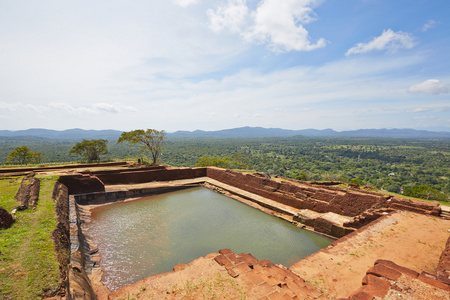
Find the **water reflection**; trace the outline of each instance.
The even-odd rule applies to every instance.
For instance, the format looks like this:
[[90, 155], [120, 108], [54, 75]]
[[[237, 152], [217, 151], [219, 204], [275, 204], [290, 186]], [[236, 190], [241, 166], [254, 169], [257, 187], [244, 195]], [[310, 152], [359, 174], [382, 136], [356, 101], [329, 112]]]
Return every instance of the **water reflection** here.
[[87, 233], [99, 246], [104, 274], [103, 282], [112, 291], [149, 276], [163, 272], [171, 271], [174, 266], [180, 263], [187, 263], [197, 258], [227, 247], [236, 253], [250, 253], [259, 259], [265, 259], [288, 266], [324, 247], [328, 246], [332, 241], [320, 235], [301, 229], [227, 197], [213, 192], [205, 188], [200, 187], [166, 194], [142, 198], [134, 201], [117, 203], [95, 209], [92, 214], [92, 222], [87, 225]]

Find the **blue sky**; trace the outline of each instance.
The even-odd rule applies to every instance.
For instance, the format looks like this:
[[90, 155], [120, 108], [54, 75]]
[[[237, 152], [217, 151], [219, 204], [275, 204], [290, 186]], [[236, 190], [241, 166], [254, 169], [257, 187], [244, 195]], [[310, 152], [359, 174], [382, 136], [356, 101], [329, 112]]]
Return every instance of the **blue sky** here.
[[366, 128], [411, 128], [450, 131], [450, 1], [446, 0], [225, 0], [215, 1], [207, 0], [62, 1], [0, 0], [0, 129], [14, 130], [41, 128], [61, 130], [73, 128], [131, 130], [141, 128], [163, 129], [170, 132], [178, 130], [216, 130], [246, 126], [255, 126], [291, 129], [330, 128], [339, 131]]

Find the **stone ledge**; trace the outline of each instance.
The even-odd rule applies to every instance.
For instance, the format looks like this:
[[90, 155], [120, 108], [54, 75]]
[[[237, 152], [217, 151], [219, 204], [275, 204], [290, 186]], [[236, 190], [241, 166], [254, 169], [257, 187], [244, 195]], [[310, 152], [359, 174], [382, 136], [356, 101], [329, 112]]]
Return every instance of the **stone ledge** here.
[[[427, 299], [441, 290], [441, 294], [446, 294], [450, 297], [448, 293], [450, 290], [450, 286], [438, 280], [438, 278], [434, 275], [423, 271], [420, 275], [416, 272], [407, 268], [398, 265], [393, 262], [386, 260], [377, 260], [374, 266], [368, 270], [362, 281], [362, 286], [347, 298], [342, 298], [340, 299], [359, 300], [373, 299], [376, 297], [383, 299], [390, 293], [401, 295], [410, 291], [412, 285], [416, 286], [421, 285], [421, 295], [417, 295], [417, 299]], [[398, 281], [403, 277], [408, 284], [398, 284]], [[425, 294], [425, 298], [422, 298], [423, 294]]]
[[280, 265], [275, 265], [267, 260], [258, 260], [250, 254], [243, 253], [238, 255], [234, 254], [230, 249], [223, 249], [219, 251], [220, 255], [213, 258], [219, 265], [224, 266], [227, 270], [229, 275], [235, 278], [239, 277], [249, 290], [255, 291], [260, 297], [259, 299], [326, 299], [320, 291], [289, 270]]

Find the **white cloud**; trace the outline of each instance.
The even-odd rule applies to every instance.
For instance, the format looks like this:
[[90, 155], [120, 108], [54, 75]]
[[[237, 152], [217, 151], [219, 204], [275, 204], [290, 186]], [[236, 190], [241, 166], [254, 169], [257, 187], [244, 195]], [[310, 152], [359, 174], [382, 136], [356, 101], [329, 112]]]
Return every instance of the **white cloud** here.
[[48, 109], [46, 107], [42, 105], [24, 104], [20, 102], [16, 103], [12, 103], [0, 102], [0, 109], [5, 110], [12, 111], [16, 111], [26, 109], [31, 110], [35, 112], [40, 113], [41, 113]]
[[433, 120], [438, 118], [435, 116], [422, 116], [420, 117], [416, 117], [413, 119], [418, 120], [424, 120], [431, 119]]
[[395, 32], [389, 28], [388, 30], [384, 30], [380, 36], [373, 38], [370, 42], [366, 43], [359, 43], [355, 46], [349, 49], [346, 53], [347, 56], [353, 54], [364, 53], [377, 50], [378, 51], [387, 50], [390, 52], [394, 52], [400, 49], [409, 49], [415, 46], [415, 39], [412, 34], [399, 31]]
[[126, 111], [137, 111], [137, 109], [131, 106], [124, 106], [115, 104], [101, 103], [96, 103], [91, 106], [95, 109], [112, 113], [118, 113]]
[[137, 111], [136, 107], [130, 106], [126, 106], [117, 104], [99, 103], [95, 103], [89, 106], [74, 106], [68, 103], [63, 103], [60, 102], [56, 103], [49, 103], [47, 107], [65, 111], [71, 114], [82, 113], [98, 114], [101, 111], [112, 113], [119, 113], [129, 111]]
[[219, 6], [216, 10], [208, 9], [207, 12], [210, 22], [210, 27], [213, 31], [218, 32], [227, 29], [233, 32], [240, 32], [245, 19], [248, 15], [248, 8], [245, 0], [228, 0], [228, 2], [224, 5]]
[[437, 22], [433, 20], [429, 20], [422, 28], [422, 32], [425, 32], [432, 28], [434, 28], [436, 26]]
[[317, 1], [311, 0], [286, 0], [282, 1], [276, 0], [263, 0], [258, 7], [256, 11], [253, 15], [254, 21], [254, 25], [246, 36], [249, 40], [257, 40], [263, 42], [269, 41], [271, 48], [276, 51], [289, 51], [293, 50], [302, 51], [309, 51], [326, 46], [326, 41], [322, 38], [315, 43], [311, 43], [308, 31], [301, 25], [310, 23], [316, 19], [315, 15], [310, 6]]
[[94, 109], [86, 107], [81, 106], [75, 107], [70, 104], [66, 103], [49, 103], [48, 105], [49, 107], [67, 112], [71, 114], [77, 114], [86, 113], [95, 114], [98, 112], [94, 110]]
[[425, 81], [411, 86], [408, 90], [409, 92], [418, 93], [423, 93], [437, 95], [443, 93], [450, 93], [450, 86], [441, 81], [437, 79], [429, 79]]
[[415, 113], [419, 113], [431, 111], [427, 108], [420, 107], [422, 108], [416, 108], [412, 110], [408, 110], [408, 112]]
[[211, 30], [218, 32], [227, 29], [233, 32], [240, 33], [248, 42], [268, 43], [270, 48], [274, 51], [278, 52], [291, 51], [309, 51], [326, 46], [326, 42], [322, 37], [315, 43], [311, 42], [308, 31], [304, 27], [304, 25], [316, 20], [316, 16], [311, 6], [316, 4], [316, 0], [261, 0], [255, 11], [249, 12], [247, 5], [245, 0], [229, 0], [226, 4], [218, 7], [216, 10], [207, 10]]
[[105, 103], [96, 103], [91, 106], [95, 109], [102, 110], [107, 112], [116, 113], [120, 112], [120, 110], [117, 106]]
[[178, 5], [183, 7], [187, 7], [187, 6], [199, 3], [199, 0], [174, 0], [174, 2]]

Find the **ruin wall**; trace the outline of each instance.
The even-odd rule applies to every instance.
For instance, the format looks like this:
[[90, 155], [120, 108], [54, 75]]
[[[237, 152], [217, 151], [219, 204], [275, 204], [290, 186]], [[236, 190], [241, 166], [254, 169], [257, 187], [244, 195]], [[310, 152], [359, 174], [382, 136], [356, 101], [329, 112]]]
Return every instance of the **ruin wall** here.
[[244, 174], [234, 171], [211, 167], [207, 167], [207, 177], [214, 179], [221, 182], [253, 193], [289, 206], [299, 209], [309, 209], [321, 213], [332, 212], [343, 215], [350, 216], [357, 216], [370, 208], [386, 206], [386, 197], [382, 195], [370, 194], [337, 188], [331, 188], [324, 186], [314, 186], [303, 183], [302, 186], [285, 182], [278, 182], [265, 177], [251, 174]]
[[440, 259], [438, 265], [436, 269], [436, 273], [439, 280], [449, 285], [450, 285], [450, 237], [449, 237], [446, 243], [445, 248], [440, 257]]
[[55, 210], [57, 218], [57, 224], [56, 228], [52, 233], [52, 238], [54, 242], [56, 255], [57, 255], [57, 260], [59, 264], [60, 276], [61, 283], [60, 288], [60, 294], [65, 295], [70, 292], [69, 285], [69, 275], [68, 277], [70, 260], [70, 235], [69, 212], [69, 200], [68, 189], [62, 184], [56, 183], [54, 186], [52, 198], [55, 203]]
[[156, 169], [144, 170], [136, 169], [134, 170], [109, 173], [99, 172], [93, 172], [91, 173], [99, 178], [103, 183], [108, 185], [119, 184], [135, 184], [156, 181], [166, 181], [188, 179], [202, 177], [206, 177], [206, 168], [166, 168], [162, 169]]
[[194, 187], [198, 187], [198, 184], [189, 184], [185, 185], [168, 187], [146, 188], [136, 189], [132, 189], [124, 191], [101, 192], [82, 194], [74, 195], [77, 204], [82, 205], [97, 205], [107, 203], [114, 202], [131, 198], [139, 198], [143, 197], [150, 196], [172, 192]]
[[431, 203], [399, 197], [394, 197], [360, 190], [355, 188], [351, 189], [345, 189], [334, 186], [311, 184], [305, 182], [297, 183], [286, 181], [278, 181], [272, 180], [260, 174], [245, 174], [235, 171], [213, 167], [201, 168], [181, 168], [152, 167], [143, 169], [118, 170], [89, 172], [89, 174], [81, 174], [61, 176], [59, 181], [67, 186], [70, 194], [105, 192], [104, 185], [127, 184], [136, 184], [157, 181], [167, 181], [208, 177], [223, 183], [297, 209], [308, 209], [320, 213], [334, 212], [341, 215], [353, 217], [358, 216], [369, 210], [375, 210], [383, 208], [406, 210], [423, 214], [439, 216], [440, 212], [440, 205], [436, 203]]
[[75, 174], [71, 175], [61, 175], [58, 180], [58, 183], [64, 184], [67, 188], [70, 195], [76, 194], [80, 194], [98, 192], [104, 192], [105, 190], [104, 183], [97, 177], [92, 175], [86, 174]]

